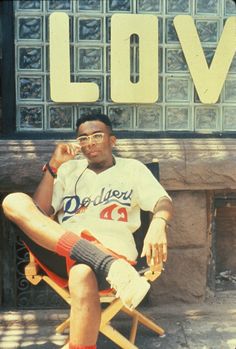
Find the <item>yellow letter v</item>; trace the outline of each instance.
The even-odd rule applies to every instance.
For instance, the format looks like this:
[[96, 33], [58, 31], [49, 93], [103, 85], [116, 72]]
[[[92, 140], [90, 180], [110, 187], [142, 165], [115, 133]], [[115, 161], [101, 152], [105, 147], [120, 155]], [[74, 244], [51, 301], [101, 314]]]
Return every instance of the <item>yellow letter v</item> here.
[[179, 15], [174, 18], [174, 23], [186, 60], [199, 97], [202, 103], [216, 103], [219, 97], [229, 69], [234, 55], [236, 51], [236, 16], [227, 19], [219, 42], [211, 64], [209, 69], [193, 19], [189, 16], [185, 15]]

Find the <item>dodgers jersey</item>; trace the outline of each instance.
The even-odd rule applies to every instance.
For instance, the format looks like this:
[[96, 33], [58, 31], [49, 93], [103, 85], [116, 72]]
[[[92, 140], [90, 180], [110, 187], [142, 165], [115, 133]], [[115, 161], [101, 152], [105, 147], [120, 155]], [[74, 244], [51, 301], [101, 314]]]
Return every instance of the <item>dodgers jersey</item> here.
[[148, 211], [153, 211], [154, 207], [159, 199], [164, 196], [169, 197], [167, 193], [144, 164], [137, 160], [114, 157], [115, 161], [114, 165], [106, 170], [98, 174], [88, 168], [88, 163], [86, 159], [82, 160], [71, 160], [61, 165], [55, 180], [53, 193], [52, 206], [58, 214], [59, 223], [63, 225], [66, 229], [74, 232], [80, 234], [83, 230], [87, 230], [106, 247], [121, 255], [125, 256], [130, 260], [136, 260], [137, 256], [137, 252], [132, 232], [136, 231], [140, 225], [140, 209]]

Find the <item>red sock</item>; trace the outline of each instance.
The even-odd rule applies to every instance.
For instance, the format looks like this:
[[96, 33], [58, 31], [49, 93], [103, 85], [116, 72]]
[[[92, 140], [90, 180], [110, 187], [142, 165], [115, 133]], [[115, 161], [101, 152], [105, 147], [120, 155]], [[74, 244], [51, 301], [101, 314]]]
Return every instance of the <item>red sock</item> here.
[[57, 253], [62, 256], [67, 257], [71, 256], [70, 255], [70, 251], [77, 241], [81, 239], [80, 237], [72, 232], [66, 232], [61, 236], [56, 245], [56, 253]]
[[87, 239], [80, 237], [74, 233], [68, 231], [61, 235], [59, 239], [56, 244], [55, 251], [58, 254], [66, 258], [67, 262], [68, 270], [73, 264], [70, 259], [80, 264], [86, 264], [91, 267], [97, 276], [106, 278], [109, 271], [111, 265], [117, 257], [97, 241], [87, 241]]
[[96, 349], [96, 345], [87, 346], [81, 345], [77, 345], [69, 343], [69, 349]]

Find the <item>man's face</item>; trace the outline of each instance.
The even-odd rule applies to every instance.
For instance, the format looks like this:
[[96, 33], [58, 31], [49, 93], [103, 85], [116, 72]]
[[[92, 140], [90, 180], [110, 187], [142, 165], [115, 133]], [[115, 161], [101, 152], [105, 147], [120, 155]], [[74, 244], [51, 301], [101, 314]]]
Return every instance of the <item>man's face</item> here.
[[[100, 163], [112, 160], [112, 148], [115, 144], [116, 139], [115, 136], [111, 135], [109, 129], [103, 122], [96, 120], [92, 121], [88, 121], [80, 125], [78, 132], [78, 137], [85, 136], [93, 136], [88, 138], [86, 145], [86, 138], [84, 144], [81, 149], [85, 157], [88, 159], [89, 163]], [[80, 143], [83, 144], [83, 142]]]

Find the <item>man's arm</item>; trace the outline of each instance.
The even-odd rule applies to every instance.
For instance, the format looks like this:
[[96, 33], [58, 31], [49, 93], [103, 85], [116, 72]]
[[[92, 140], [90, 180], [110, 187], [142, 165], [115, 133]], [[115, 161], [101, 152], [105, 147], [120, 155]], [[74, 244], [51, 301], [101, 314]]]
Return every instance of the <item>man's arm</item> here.
[[148, 265], [150, 266], [152, 259], [155, 265], [163, 261], [164, 263], [167, 259], [167, 242], [166, 231], [167, 225], [169, 221], [172, 217], [173, 211], [173, 207], [172, 203], [170, 199], [166, 197], [163, 197], [159, 199], [154, 208], [152, 220], [151, 222], [145, 238], [142, 252], [141, 257], [146, 256]]
[[[50, 216], [53, 214], [52, 202], [54, 179], [50, 172], [46, 170], [41, 181], [38, 186], [34, 194], [33, 193], [33, 198], [38, 207], [46, 214]], [[71, 144], [60, 143], [56, 147], [54, 152], [49, 162], [49, 166], [52, 168], [58, 169], [63, 163], [74, 158], [78, 153], [80, 149], [76, 144]]]

